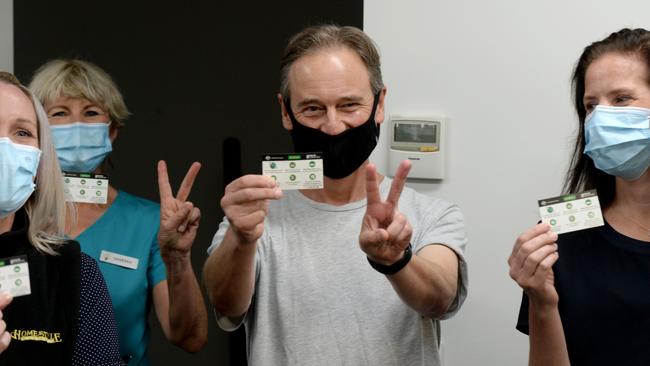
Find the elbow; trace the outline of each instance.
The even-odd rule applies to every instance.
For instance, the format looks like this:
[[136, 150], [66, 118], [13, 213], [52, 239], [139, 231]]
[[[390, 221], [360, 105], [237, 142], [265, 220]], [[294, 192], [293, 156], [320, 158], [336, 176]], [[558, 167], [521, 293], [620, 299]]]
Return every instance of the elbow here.
[[232, 319], [236, 319], [242, 317], [247, 311], [250, 303], [246, 304], [237, 304], [230, 301], [218, 301], [221, 299], [214, 297], [216, 298], [210, 298], [215, 311], [218, 315]]
[[439, 319], [443, 317], [448, 311], [452, 305], [454, 300], [456, 296], [456, 292], [446, 291], [442, 294], [441, 294], [427, 303], [422, 305], [421, 309], [420, 314], [426, 317], [434, 319]]
[[207, 343], [207, 326], [200, 326], [193, 334], [180, 338], [174, 338], [170, 339], [170, 342], [187, 352], [192, 353], [197, 353], [202, 350]]
[[250, 298], [245, 301], [221, 286], [216, 285], [211, 288], [207, 288], [207, 292], [208, 298], [216, 314], [233, 319], [239, 318], [247, 312], [251, 302]]

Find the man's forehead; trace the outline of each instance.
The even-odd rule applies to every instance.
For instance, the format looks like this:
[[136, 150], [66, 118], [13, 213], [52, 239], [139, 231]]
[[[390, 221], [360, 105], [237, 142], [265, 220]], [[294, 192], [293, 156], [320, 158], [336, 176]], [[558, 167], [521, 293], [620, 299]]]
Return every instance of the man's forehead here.
[[335, 48], [322, 50], [301, 57], [294, 62], [288, 74], [288, 84], [292, 99], [319, 99], [336, 97], [336, 99], [357, 99], [362, 98], [371, 92], [370, 76], [367, 67], [358, 55], [352, 50], [345, 48]]

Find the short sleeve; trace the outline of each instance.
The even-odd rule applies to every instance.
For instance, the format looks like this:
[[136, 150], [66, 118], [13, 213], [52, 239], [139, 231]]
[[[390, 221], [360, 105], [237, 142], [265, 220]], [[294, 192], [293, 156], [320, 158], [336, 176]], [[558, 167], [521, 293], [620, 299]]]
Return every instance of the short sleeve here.
[[154, 287], [159, 283], [164, 280], [166, 280], [166, 267], [161, 257], [159, 245], [157, 239], [157, 230], [156, 235], [152, 240], [150, 250], [149, 260], [149, 264], [147, 270], [147, 277], [150, 289]]
[[[247, 313], [239, 318], [231, 318], [221, 315], [213, 308], [215, 317], [218, 325], [223, 331], [234, 331], [240, 327], [246, 319]], [[208, 256], [221, 244], [229, 227], [229, 221], [225, 216], [219, 225], [218, 229], [214, 236], [211, 244], [207, 251]], [[257, 254], [255, 260], [255, 279], [257, 284], [260, 271], [260, 260], [259, 249], [260, 245], [258, 242]], [[253, 305], [253, 298], [251, 301], [251, 308]], [[266, 231], [263, 236], [266, 234]]]
[[525, 292], [522, 292], [522, 297], [516, 329], [525, 334], [529, 335], [529, 300]]
[[103, 277], [95, 261], [82, 252], [81, 257], [79, 328], [72, 361], [72, 366], [90, 365], [109, 366], [125, 364], [120, 357], [118, 333], [111, 300]]
[[229, 227], [229, 222], [227, 218], [228, 217], [224, 217], [221, 223], [219, 224], [218, 229], [213, 238], [211, 245], [208, 247], [207, 252], [208, 256], [221, 244]]
[[436, 205], [440, 208], [422, 217], [420, 224], [421, 229], [420, 233], [413, 243], [415, 254], [426, 246], [434, 244], [441, 244], [448, 247], [457, 254], [459, 261], [459, 267], [457, 293], [455, 298], [448, 310], [440, 319], [446, 319], [450, 318], [459, 310], [466, 298], [468, 289], [468, 269], [464, 254], [467, 241], [465, 229], [464, 218], [459, 208], [455, 205], [448, 204], [446, 205]]

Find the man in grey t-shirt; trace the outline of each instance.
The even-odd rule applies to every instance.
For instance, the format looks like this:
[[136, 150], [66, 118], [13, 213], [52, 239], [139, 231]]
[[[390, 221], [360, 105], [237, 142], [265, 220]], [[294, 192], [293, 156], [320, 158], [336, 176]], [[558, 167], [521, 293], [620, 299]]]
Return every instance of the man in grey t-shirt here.
[[226, 216], [214, 238], [204, 270], [205, 283], [220, 326], [230, 331], [244, 323], [247, 331], [249, 364], [257, 365], [439, 365], [440, 319], [449, 317], [459, 309], [466, 295], [467, 269], [463, 254], [466, 241], [462, 214], [456, 206], [417, 193], [404, 187], [410, 164], [407, 160], [400, 165], [393, 180], [379, 175], [368, 159], [379, 137], [379, 124], [383, 122], [386, 88], [382, 83], [378, 52], [369, 37], [356, 28], [327, 25], [308, 28], [295, 35], [289, 42], [282, 60], [280, 102], [283, 126], [290, 131], [296, 152], [322, 151], [324, 157], [325, 189], [282, 192], [269, 177], [246, 175], [229, 184], [221, 201]]

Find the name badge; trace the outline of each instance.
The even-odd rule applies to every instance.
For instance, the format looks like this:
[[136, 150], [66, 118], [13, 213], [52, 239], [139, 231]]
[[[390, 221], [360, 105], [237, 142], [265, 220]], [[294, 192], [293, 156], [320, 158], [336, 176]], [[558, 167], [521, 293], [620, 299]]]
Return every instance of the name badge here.
[[138, 268], [139, 259], [119, 254], [111, 252], [104, 250], [102, 250], [100, 254], [99, 261], [103, 262], [134, 270]]
[[27, 257], [23, 255], [24, 256], [19, 256], [0, 259], [0, 292], [9, 292], [13, 297], [17, 297], [31, 294], [30, 278]]
[[310, 189], [322, 189], [324, 180], [322, 153], [277, 153], [263, 155], [262, 160], [262, 175], [269, 176], [275, 180], [279, 188], [283, 190]]
[[108, 196], [108, 187], [109, 185], [108, 176], [102, 174], [82, 173], [75, 173], [63, 172], [64, 192], [66, 201], [71, 202], [87, 203], [106, 204]]
[[583, 192], [544, 199], [538, 201], [541, 220], [551, 225], [551, 230], [559, 234], [596, 227], [604, 225], [604, 222], [596, 190], [589, 190]]

